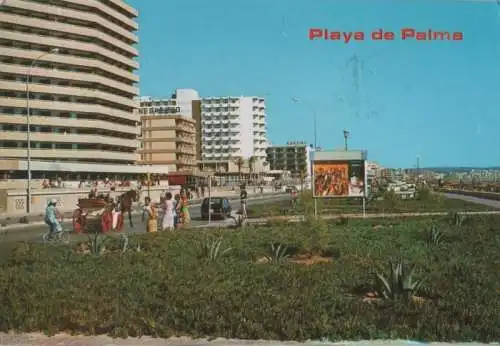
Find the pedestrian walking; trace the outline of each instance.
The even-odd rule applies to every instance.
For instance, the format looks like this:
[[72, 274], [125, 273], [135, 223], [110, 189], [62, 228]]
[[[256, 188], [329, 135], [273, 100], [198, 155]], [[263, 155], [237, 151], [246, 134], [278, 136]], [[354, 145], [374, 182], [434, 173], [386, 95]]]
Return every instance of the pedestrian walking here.
[[147, 215], [148, 219], [147, 223], [147, 227], [146, 231], [149, 233], [156, 233], [158, 230], [158, 212], [155, 203], [151, 202], [146, 208]]
[[87, 215], [77, 202], [76, 208], [73, 212], [73, 231], [76, 233], [83, 233], [85, 228], [86, 220], [86, 215]]
[[113, 206], [111, 203], [107, 205], [106, 206], [101, 218], [101, 230], [103, 233], [107, 233], [111, 231], [113, 226], [113, 216], [112, 212], [113, 208]]
[[244, 185], [241, 187], [240, 196], [241, 214], [243, 218], [247, 219], [247, 204], [248, 194]]
[[162, 229], [163, 231], [168, 230], [172, 230], [174, 229], [175, 207], [174, 202], [172, 199], [172, 194], [169, 192], [167, 192], [164, 205], [163, 204], [164, 213], [162, 223]]

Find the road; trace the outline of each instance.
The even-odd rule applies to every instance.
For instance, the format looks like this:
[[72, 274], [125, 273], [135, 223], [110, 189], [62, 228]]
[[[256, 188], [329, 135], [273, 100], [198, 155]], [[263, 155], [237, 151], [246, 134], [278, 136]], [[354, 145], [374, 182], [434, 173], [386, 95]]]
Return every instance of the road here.
[[458, 199], [469, 202], [479, 204], [481, 204], [499, 209], [500, 209], [500, 201], [470, 196], [457, 194], [449, 193], [443, 193], [444, 196], [451, 199]]
[[[47, 227], [45, 224], [37, 223], [36, 224], [18, 225], [14, 228], [5, 230], [0, 236], [0, 242], [4, 244], [9, 243], [13, 243], [21, 241], [35, 241], [41, 238], [41, 234], [47, 231]], [[251, 196], [248, 201], [248, 205], [249, 209], [253, 205], [273, 203], [291, 198], [286, 194], [281, 194], [279, 195], [265, 195], [262, 197], [255, 197]], [[136, 233], [145, 232], [145, 225], [141, 220], [141, 214], [133, 214], [132, 219], [135, 228], [131, 228], [126, 215], [125, 219], [124, 232], [131, 233]], [[199, 203], [191, 206], [189, 208], [192, 219], [191, 226], [196, 228], [208, 225], [208, 221], [201, 221], [200, 207]], [[211, 226], [223, 226], [235, 221], [228, 219], [230, 220], [222, 221], [214, 220]], [[240, 207], [238, 200], [230, 200], [233, 211], [238, 211]], [[72, 238], [79, 239], [85, 239], [86, 235], [72, 235]], [[62, 225], [67, 229], [72, 228], [71, 224], [68, 222]]]

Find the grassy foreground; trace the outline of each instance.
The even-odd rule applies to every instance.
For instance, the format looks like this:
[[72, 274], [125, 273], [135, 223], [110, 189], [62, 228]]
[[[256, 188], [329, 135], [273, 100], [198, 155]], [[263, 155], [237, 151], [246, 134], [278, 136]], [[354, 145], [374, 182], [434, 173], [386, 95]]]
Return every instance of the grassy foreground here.
[[[125, 336], [150, 335], [164, 337], [176, 335], [227, 337], [231, 338], [297, 340], [328, 338], [334, 340], [385, 338], [415, 339], [431, 341], [491, 341], [500, 339], [500, 251], [500, 216], [463, 217], [451, 215], [447, 217], [429, 219], [344, 220], [337, 222], [310, 221], [296, 224], [280, 224], [229, 230], [183, 231], [130, 237], [127, 241], [92, 239], [86, 246], [62, 247], [22, 244], [14, 250], [8, 262], [0, 268], [0, 331], [42, 331], [53, 334], [59, 331]], [[390, 279], [389, 260], [415, 265], [415, 273], [396, 271], [395, 281]], [[381, 278], [387, 280], [385, 287]]]
[[[488, 211], [497, 209], [487, 206], [456, 199], [447, 198], [440, 194], [432, 193], [427, 190], [421, 190], [421, 194], [418, 199], [408, 200], [403, 200], [390, 193], [386, 193], [381, 199], [375, 199], [367, 202], [365, 211], [369, 214], [394, 213], [444, 212], [456, 211]], [[314, 209], [314, 201], [312, 197], [312, 193], [310, 191], [299, 194], [297, 206], [292, 209], [290, 201], [283, 201], [269, 205], [256, 205], [249, 208], [248, 213], [249, 217], [268, 217], [284, 215], [302, 215], [312, 213]], [[362, 213], [362, 199], [347, 199], [343, 198], [337, 199], [329, 198], [331, 199], [317, 199], [318, 214], [339, 214]]]

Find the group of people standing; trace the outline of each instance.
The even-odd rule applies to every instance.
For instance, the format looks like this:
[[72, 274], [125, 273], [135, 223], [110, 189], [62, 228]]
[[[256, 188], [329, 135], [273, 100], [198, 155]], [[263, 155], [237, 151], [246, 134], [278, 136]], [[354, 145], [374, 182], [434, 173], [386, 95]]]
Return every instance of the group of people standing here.
[[144, 210], [142, 216], [143, 221], [146, 221], [146, 231], [150, 233], [158, 232], [158, 222], [160, 218], [160, 211], [161, 213], [161, 230], [163, 231], [172, 230], [187, 225], [190, 221], [190, 216], [188, 207], [189, 205], [187, 196], [185, 192], [182, 192], [174, 197], [171, 192], [167, 192], [163, 198], [161, 198], [159, 205], [151, 200], [149, 197], [146, 197]]

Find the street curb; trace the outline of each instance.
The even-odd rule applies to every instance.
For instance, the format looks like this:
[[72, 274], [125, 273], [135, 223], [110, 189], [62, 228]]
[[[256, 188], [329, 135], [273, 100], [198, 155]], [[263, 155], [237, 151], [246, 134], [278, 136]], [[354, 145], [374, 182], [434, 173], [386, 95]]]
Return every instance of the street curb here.
[[[393, 213], [371, 214], [367, 214], [363, 215], [358, 213], [330, 215], [322, 215], [318, 216], [318, 220], [332, 220], [344, 218], [349, 219], [375, 219], [386, 218], [409, 217], [443, 216], [449, 215], [449, 212], [423, 212], [421, 213]], [[300, 222], [305, 221], [306, 217], [299, 215], [293, 216], [277, 216], [273, 217], [248, 219], [246, 220], [248, 224], [266, 224], [273, 221]], [[500, 215], [500, 210], [498, 211], [487, 211], [457, 212], [457, 214], [470, 216], [477, 215]]]

